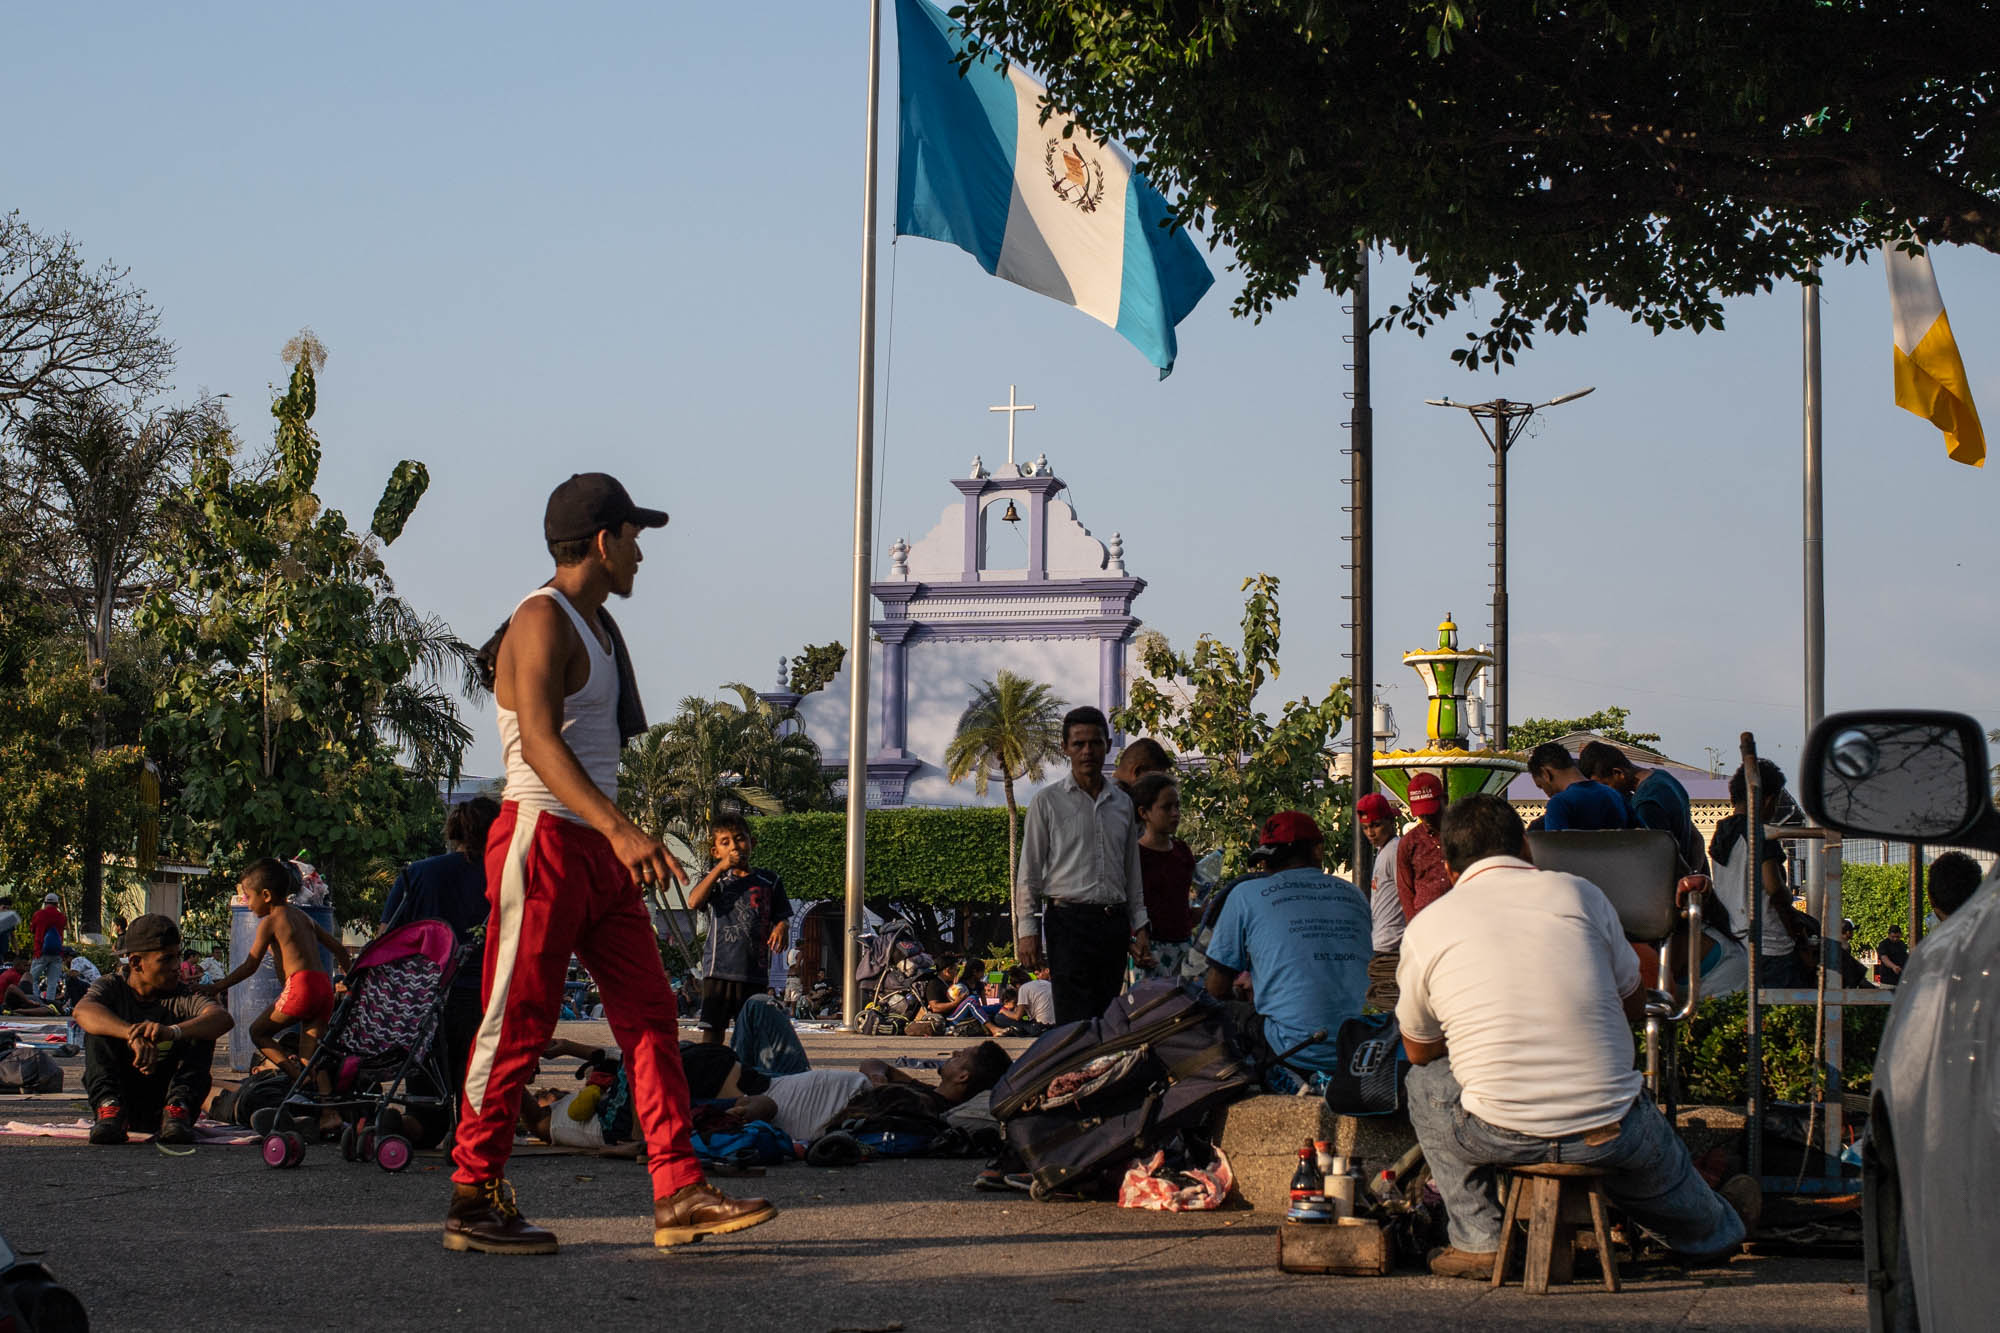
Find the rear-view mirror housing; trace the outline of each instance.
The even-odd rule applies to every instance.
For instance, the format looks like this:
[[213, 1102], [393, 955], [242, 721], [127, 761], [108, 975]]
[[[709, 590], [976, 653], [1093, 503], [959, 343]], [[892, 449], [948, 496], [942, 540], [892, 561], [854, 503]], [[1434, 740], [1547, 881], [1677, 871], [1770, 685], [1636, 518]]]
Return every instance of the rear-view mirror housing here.
[[1811, 731], [1802, 757], [1799, 787], [1802, 804], [1816, 822], [1843, 833], [1908, 842], [1967, 845], [2000, 850], [2000, 819], [1993, 806], [1984, 732], [1975, 720], [1963, 714], [1922, 710], [1870, 710], [1830, 714]]

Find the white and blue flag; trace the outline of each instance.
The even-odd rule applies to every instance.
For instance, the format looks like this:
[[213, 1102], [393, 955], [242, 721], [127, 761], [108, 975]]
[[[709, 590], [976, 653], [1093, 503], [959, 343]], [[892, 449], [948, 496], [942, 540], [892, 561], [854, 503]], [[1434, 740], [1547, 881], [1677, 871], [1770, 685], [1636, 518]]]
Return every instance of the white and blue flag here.
[[1117, 147], [1096, 139], [1062, 115], [1039, 119], [1044, 87], [1016, 66], [1002, 71], [993, 55], [973, 63], [961, 77], [955, 59], [967, 44], [964, 30], [925, 0], [897, 0], [901, 121], [896, 232], [954, 244], [972, 254], [988, 272], [1083, 310], [1128, 338], [1166, 376], [1177, 357], [1175, 328], [1214, 282], [1205, 260], [1185, 229], [1164, 227], [1169, 206]]

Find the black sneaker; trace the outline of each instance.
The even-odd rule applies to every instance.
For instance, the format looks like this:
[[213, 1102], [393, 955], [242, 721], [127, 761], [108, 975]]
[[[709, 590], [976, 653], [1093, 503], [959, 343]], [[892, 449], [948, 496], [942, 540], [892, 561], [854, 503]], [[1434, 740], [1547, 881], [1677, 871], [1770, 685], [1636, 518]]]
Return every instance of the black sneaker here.
[[159, 1143], [172, 1146], [192, 1145], [196, 1140], [193, 1126], [194, 1116], [185, 1106], [169, 1103], [163, 1110], [162, 1122], [157, 1137]]
[[89, 1132], [89, 1143], [100, 1146], [125, 1144], [128, 1140], [128, 1133], [122, 1109], [116, 1103], [107, 1103], [96, 1108], [96, 1118]]

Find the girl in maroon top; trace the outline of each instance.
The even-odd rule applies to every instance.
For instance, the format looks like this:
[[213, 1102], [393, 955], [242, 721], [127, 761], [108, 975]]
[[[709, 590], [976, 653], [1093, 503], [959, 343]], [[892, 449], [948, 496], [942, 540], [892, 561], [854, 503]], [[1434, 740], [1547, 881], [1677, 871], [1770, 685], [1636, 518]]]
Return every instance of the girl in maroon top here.
[[1131, 796], [1143, 828], [1139, 840], [1143, 890], [1149, 918], [1154, 964], [1141, 970], [1146, 978], [1179, 979], [1194, 924], [1190, 897], [1196, 859], [1186, 843], [1175, 836], [1181, 817], [1180, 793], [1172, 774], [1154, 773], [1140, 778], [1133, 786]]

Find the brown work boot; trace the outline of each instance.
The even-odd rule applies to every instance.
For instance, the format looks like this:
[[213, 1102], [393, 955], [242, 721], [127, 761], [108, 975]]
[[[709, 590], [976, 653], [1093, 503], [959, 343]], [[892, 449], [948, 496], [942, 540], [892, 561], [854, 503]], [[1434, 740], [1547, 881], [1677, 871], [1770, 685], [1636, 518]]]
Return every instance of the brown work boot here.
[[1428, 1255], [1429, 1272], [1437, 1276], [1490, 1281], [1498, 1251], [1480, 1253], [1461, 1251], [1447, 1245], [1433, 1250]]
[[511, 1186], [504, 1179], [495, 1177], [475, 1185], [455, 1184], [443, 1237], [445, 1249], [503, 1254], [555, 1254], [559, 1246], [553, 1233], [525, 1222], [516, 1204]]
[[663, 1248], [699, 1241], [705, 1236], [739, 1231], [767, 1222], [777, 1215], [777, 1208], [762, 1198], [731, 1199], [706, 1181], [681, 1188], [670, 1197], [655, 1200], [655, 1246]]

